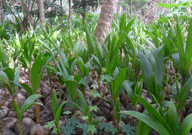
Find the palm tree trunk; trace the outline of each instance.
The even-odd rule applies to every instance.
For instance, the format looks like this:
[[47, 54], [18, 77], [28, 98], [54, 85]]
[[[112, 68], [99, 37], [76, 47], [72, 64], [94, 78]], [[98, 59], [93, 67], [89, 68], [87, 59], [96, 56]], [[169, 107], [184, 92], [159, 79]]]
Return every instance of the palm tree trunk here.
[[82, 17], [83, 15], [83, 24], [87, 23], [86, 22], [86, 11], [87, 7], [86, 0], [82, 0], [83, 10]]
[[71, 22], [72, 10], [71, 11], [72, 2], [73, 1], [69, 0], [69, 11], [68, 24], [69, 31], [71, 31]]
[[45, 19], [44, 8], [44, 4], [43, 0], [39, 0], [39, 7], [40, 21], [42, 26], [42, 30], [46, 30], [45, 25]]
[[118, 0], [104, 0], [102, 6], [100, 15], [98, 23], [95, 31], [95, 35], [97, 38], [101, 46], [102, 46], [103, 38], [102, 30], [104, 32], [105, 36], [107, 36], [109, 31], [110, 31], [113, 18], [114, 12], [115, 11], [117, 6]]
[[61, 24], [63, 27], [63, 7], [62, 0], [60, 0], [61, 13]]
[[0, 13], [1, 25], [4, 23], [3, 12], [3, 5], [2, 0], [0, 0]]
[[131, 1], [131, 6], [130, 4], [131, 14], [130, 12], [131, 16], [131, 19], [133, 19], [132, 11], [133, 7], [132, 9], [133, 4], [132, 6], [132, 0]]

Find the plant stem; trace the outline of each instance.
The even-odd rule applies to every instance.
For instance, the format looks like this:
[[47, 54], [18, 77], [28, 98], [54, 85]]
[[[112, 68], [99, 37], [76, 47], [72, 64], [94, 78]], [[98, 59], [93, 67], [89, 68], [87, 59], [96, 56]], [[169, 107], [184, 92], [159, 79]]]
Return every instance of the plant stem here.
[[115, 102], [113, 102], [113, 121], [114, 125], [117, 129], [117, 134], [119, 135], [119, 125], [117, 121], [115, 111], [116, 113], [115, 106]]
[[21, 121], [18, 122], [19, 126], [19, 135], [22, 135], [22, 130], [21, 125]]
[[[131, 124], [133, 127], [134, 125], [134, 117], [132, 117]], [[134, 106], [133, 110], [136, 111], [136, 106]]]
[[103, 92], [101, 100], [102, 109], [103, 107], [103, 100], [105, 93], [105, 86], [107, 85], [104, 84]]
[[[39, 123], [40, 122], [39, 117], [39, 109], [37, 104], [35, 104], [35, 110], [36, 118], [36, 122]], [[34, 101], [37, 102], [37, 99]]]
[[60, 133], [59, 124], [56, 124], [57, 130], [58, 135], [60, 135]]
[[25, 77], [24, 81], [26, 84], [26, 77], [27, 77], [26, 73], [26, 69], [24, 69], [24, 79]]
[[181, 109], [179, 110], [180, 120], [180, 126], [182, 124], [183, 120], [183, 109]]

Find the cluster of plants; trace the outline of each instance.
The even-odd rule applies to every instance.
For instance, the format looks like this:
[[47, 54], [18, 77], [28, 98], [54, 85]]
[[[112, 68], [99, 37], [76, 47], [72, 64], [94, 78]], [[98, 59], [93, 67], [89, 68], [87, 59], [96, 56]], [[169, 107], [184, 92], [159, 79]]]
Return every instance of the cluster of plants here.
[[[173, 18], [166, 18], [166, 21], [153, 21], [150, 25], [146, 25], [139, 21], [134, 19], [128, 22], [124, 13], [120, 19], [114, 20], [111, 33], [105, 38], [102, 47], [98, 42], [91, 29], [81, 26], [83, 28], [79, 30], [72, 29], [72, 31], [64, 33], [61, 29], [59, 30], [51, 28], [46, 32], [42, 33], [38, 30], [29, 30], [25, 35], [17, 33], [9, 39], [2, 39], [0, 43], [0, 86], [8, 90], [11, 95], [13, 107], [16, 113], [19, 125], [20, 133], [22, 135], [21, 122], [21, 118], [25, 111], [35, 104], [36, 122], [39, 122], [39, 110], [37, 105], [44, 105], [36, 101], [43, 96], [37, 93], [40, 83], [43, 83], [46, 74], [52, 87], [52, 78], [56, 78], [59, 82], [60, 86], [65, 86], [70, 100], [64, 100], [60, 105], [57, 100], [62, 96], [63, 89], [58, 88], [61, 92], [57, 93], [51, 88], [54, 121], [48, 122], [47, 127], [52, 128], [54, 125], [53, 133], [75, 134], [76, 129], [80, 128], [84, 130], [84, 134], [93, 134], [102, 129], [105, 133], [116, 134], [124, 133], [129, 134], [135, 134], [136, 129], [138, 135], [148, 135], [152, 129], [163, 135], [172, 135], [179, 134], [186, 135], [190, 132], [192, 125], [192, 114], [188, 115], [184, 119], [183, 112], [189, 92], [192, 86], [191, 64], [192, 56], [192, 21], [189, 19], [185, 20], [185, 26], [181, 20]], [[91, 77], [97, 81], [96, 85], [92, 85], [93, 89], [91, 93], [93, 98], [100, 97], [101, 105], [105, 102], [109, 103], [112, 107], [112, 126], [108, 123], [100, 123], [104, 117], [96, 117], [94, 112], [98, 111], [99, 107], [88, 103], [86, 97], [86, 87]], [[72, 118], [68, 117], [68, 123], [59, 129], [59, 119], [62, 114], [70, 114], [71, 112], [62, 112], [62, 108], [65, 104], [69, 104], [74, 108], [75, 112], [80, 111], [83, 113], [82, 119], [87, 123], [80, 123], [77, 116]], [[14, 95], [18, 87], [25, 89], [28, 94], [28, 98], [20, 109], [15, 99]], [[132, 105], [133, 109], [125, 111], [120, 109], [121, 102], [120, 95], [124, 92], [128, 99], [127, 103]], [[25, 79], [24, 83], [19, 82], [19, 70], [22, 66], [29, 75], [29, 84]], [[132, 116], [132, 123], [128, 123], [120, 130], [119, 124], [125, 115], [124, 114]], [[140, 96], [145, 85], [148, 95], [152, 100], [152, 105]], [[167, 66], [171, 66], [175, 70], [174, 75], [167, 75]], [[136, 106], [141, 103], [145, 108], [142, 113], [136, 111]], [[106, 98], [105, 93], [107, 87], [110, 91], [110, 98]], [[138, 125], [134, 125], [134, 117], [139, 120]], [[91, 24], [93, 29], [96, 24]], [[187, 33], [187, 38], [183, 36]], [[103, 83], [103, 89], [100, 88]]]

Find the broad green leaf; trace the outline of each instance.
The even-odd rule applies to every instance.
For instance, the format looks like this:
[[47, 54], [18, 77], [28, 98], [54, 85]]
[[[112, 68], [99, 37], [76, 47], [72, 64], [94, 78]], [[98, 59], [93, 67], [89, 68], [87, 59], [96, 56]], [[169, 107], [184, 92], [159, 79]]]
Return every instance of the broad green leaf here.
[[15, 82], [19, 83], [19, 74], [20, 76], [19, 72], [19, 68], [17, 66], [15, 69], [14, 79], [14, 83]]
[[20, 111], [20, 115], [22, 116], [24, 112], [28, 109], [33, 105], [35, 100], [41, 97], [42, 97], [44, 96], [37, 94], [33, 94], [35, 95], [31, 95], [31, 96], [27, 98], [22, 107]]
[[185, 118], [181, 125], [180, 132], [181, 135], [188, 135], [188, 134], [190, 131], [192, 127], [192, 114], [191, 114], [186, 117]]
[[171, 132], [169, 132], [167, 128], [161, 123], [156, 119], [153, 119], [141, 113], [133, 111], [121, 111], [121, 113], [132, 116], [132, 117], [136, 117], [138, 119], [142, 121], [158, 132], [159, 134], [166, 135], [172, 135]]
[[80, 80], [81, 79], [79, 75], [75, 75], [75, 79], [74, 77], [75, 80], [67, 80], [65, 83], [66, 87], [72, 101], [73, 102], [75, 102], [76, 98], [77, 100], [76, 94], [76, 90], [78, 86], [78, 84]]
[[167, 3], [161, 3], [156, 6], [163, 7], [170, 9], [173, 7], [171, 4]]
[[128, 81], [129, 80], [125, 80], [123, 83], [123, 85], [126, 91], [127, 92], [132, 103], [133, 104], [135, 100], [134, 99], [134, 94], [132, 88], [129, 86]]
[[150, 105], [146, 100], [141, 97], [139, 97], [140, 102], [141, 102], [147, 111], [148, 111], [152, 118], [156, 119], [158, 122], [162, 124], [162, 126], [166, 128], [166, 130], [170, 133], [172, 133], [172, 131], [168, 124], [167, 124], [165, 119]]
[[182, 89], [179, 96], [179, 100], [181, 103], [181, 107], [182, 109], [185, 105], [189, 92], [192, 86], [192, 77], [191, 75], [189, 79], [188, 77], [188, 79], [182, 88]]
[[54, 116], [56, 123], [59, 123], [59, 121], [61, 114], [62, 109], [63, 105], [68, 101], [63, 101], [57, 110], [55, 116]]
[[188, 35], [186, 44], [185, 59], [185, 64], [184, 68], [187, 73], [189, 72], [190, 64], [191, 64], [192, 52], [192, 20], [191, 18], [190, 25], [188, 31]]
[[149, 40], [145, 38], [143, 38], [149, 45], [152, 50], [155, 50], [156, 48], [156, 46]]
[[2, 49], [3, 54], [2, 57], [2, 63], [3, 67], [9, 67], [9, 58], [8, 58], [6, 53], [4, 49]]
[[34, 92], [36, 93], [37, 90], [39, 86], [39, 81], [37, 80], [41, 80], [38, 78], [41, 78], [40, 72], [41, 64], [41, 54], [39, 54], [39, 55], [35, 61], [31, 69], [31, 73], [30, 74], [32, 87]]
[[[184, 69], [185, 63], [184, 50], [184, 46], [182, 33], [178, 24], [177, 25], [177, 40], [176, 44], [178, 48], [180, 63], [181, 69]], [[183, 74], [183, 73], [184, 72], [180, 73]]]
[[69, 66], [67, 58], [65, 54], [61, 49], [60, 51], [61, 59], [65, 67], [69, 68]]
[[154, 80], [153, 75], [153, 70], [150, 63], [146, 57], [143, 53], [140, 53], [140, 59], [141, 65], [141, 69], [143, 76], [143, 78], [147, 87], [148, 91], [153, 93], [153, 88], [154, 90], [153, 86], [154, 88], [153, 83], [153, 78]]
[[79, 67], [82, 77], [86, 76], [85, 75], [84, 69], [84, 65], [83, 61], [81, 57], [80, 56], [78, 61], [76, 61], [78, 67]]
[[9, 79], [10, 81], [14, 81], [14, 71], [10, 68], [5, 68], [4, 71]]
[[121, 69], [118, 74], [115, 80], [115, 86], [114, 91], [115, 89], [114, 93], [117, 97], [118, 91], [119, 91], [122, 84], [126, 77], [126, 69], [124, 68], [125, 69]]
[[135, 19], [134, 19], [130, 21], [127, 25], [124, 30], [125, 32], [125, 36], [128, 35], [128, 34], [131, 30], [131, 28], [135, 21]]
[[36, 94], [34, 92], [30, 87], [30, 86], [24, 83], [21, 83], [21, 86], [26, 90], [29, 95]]
[[6, 74], [2, 71], [0, 71], [0, 80], [4, 83], [8, 85], [9, 85], [9, 79]]
[[[151, 133], [152, 128], [148, 125], [142, 121], [140, 120], [139, 120], [137, 128], [137, 135], [149, 135], [150, 131]], [[144, 109], [143, 114], [147, 116], [148, 114], [147, 110], [145, 110]]]
[[179, 135], [179, 128], [180, 130], [179, 123], [177, 113], [176, 107], [175, 106], [172, 100], [171, 100], [168, 111], [166, 115], [168, 125], [169, 125], [172, 130], [174, 134], [175, 135]]
[[90, 54], [94, 52], [95, 49], [96, 51], [96, 46], [94, 42], [92, 37], [91, 36], [91, 35], [87, 29], [86, 30], [86, 39], [88, 47], [89, 52]]
[[86, 117], [89, 111], [89, 107], [85, 98], [81, 92], [81, 91], [77, 89], [77, 92], [79, 96], [80, 104], [81, 102], [81, 107], [82, 107], [84, 111], [83, 112], [83, 113]]
[[124, 30], [126, 26], [126, 16], [124, 12], [121, 17], [120, 26], [120, 30]]
[[92, 55], [92, 56], [97, 63], [97, 66], [98, 64], [100, 68], [101, 66], [101, 64], [98, 58], [99, 57], [97, 57], [94, 55]]
[[56, 117], [56, 114], [59, 106], [58, 103], [56, 94], [55, 90], [53, 90], [52, 97], [52, 105], [54, 117]]

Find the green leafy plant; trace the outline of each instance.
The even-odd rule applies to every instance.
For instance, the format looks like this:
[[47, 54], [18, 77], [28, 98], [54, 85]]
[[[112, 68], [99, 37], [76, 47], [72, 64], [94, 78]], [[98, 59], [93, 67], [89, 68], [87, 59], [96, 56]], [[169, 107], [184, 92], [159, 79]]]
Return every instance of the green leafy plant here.
[[[179, 125], [178, 117], [176, 108], [172, 99], [170, 102], [169, 107], [167, 112], [165, 116], [161, 109], [160, 108], [159, 112], [151, 105], [145, 100], [141, 97], [138, 97], [140, 101], [144, 106], [150, 115], [150, 117], [144, 114], [138, 112], [132, 111], [122, 111], [120, 112], [129, 115], [138, 119], [144, 123], [142, 124], [140, 124], [140, 128], [138, 127], [139, 130], [137, 132], [138, 135], [147, 135], [152, 130], [150, 129], [152, 128], [157, 131], [159, 134], [174, 135], [185, 135], [189, 133], [191, 129], [192, 125], [192, 121], [191, 123], [192, 118], [192, 114], [188, 115], [184, 120], [180, 126]], [[145, 126], [146, 126], [146, 128], [142, 128]]]
[[160, 46], [154, 51], [153, 56], [149, 50], [144, 50], [145, 54], [141, 53], [140, 54], [141, 69], [143, 76], [143, 78], [147, 87], [148, 92], [152, 93], [159, 102], [161, 102], [164, 96], [162, 95], [161, 94], [161, 86], [163, 82], [164, 74], [164, 59], [163, 50], [163, 46]]
[[119, 110], [120, 112], [120, 99], [119, 101], [120, 89], [122, 84], [126, 77], [126, 69], [120, 69], [120, 71], [117, 67], [113, 73], [113, 80], [110, 81], [109, 86], [110, 84], [110, 89], [111, 95], [112, 103], [111, 103], [113, 107], [113, 120], [114, 124], [117, 129], [117, 130], [119, 134], [119, 129], [120, 115]]
[[[33, 53], [35, 46], [36, 40], [34, 34], [33, 36], [26, 40], [20, 41], [21, 47], [21, 51], [22, 53], [19, 59], [21, 62], [24, 68], [28, 69], [29, 71], [29, 79], [30, 77], [30, 64], [32, 59]], [[25, 80], [26, 82], [26, 77]], [[26, 74], [26, 71], [25, 72]]]
[[101, 75], [101, 81], [102, 81], [104, 86], [103, 89], [103, 93], [101, 99], [101, 103], [103, 106], [103, 101], [105, 93], [106, 85], [112, 80], [114, 79], [110, 76], [108, 75]]
[[15, 100], [13, 100], [13, 107], [16, 113], [19, 125], [19, 135], [22, 135], [21, 122], [22, 115], [23, 115], [25, 111], [31, 107], [32, 105], [37, 104], [42, 105], [42, 106], [44, 105], [38, 102], [33, 102], [38, 98], [42, 97], [44, 96], [37, 94], [33, 94], [35, 95], [31, 95], [31, 96], [27, 98], [22, 107], [20, 111], [19, 108], [19, 107]]
[[97, 110], [99, 108], [95, 106], [93, 106], [89, 107], [85, 98], [81, 92], [81, 91], [77, 89], [78, 97], [79, 95], [80, 105], [76, 104], [76, 105], [84, 115], [85, 116], [84, 118], [87, 122], [88, 125], [89, 135], [91, 135], [91, 133], [94, 133], [96, 128], [102, 120], [103, 118], [104, 117], [100, 117], [96, 119], [93, 121], [93, 110]]
[[126, 133], [128, 135], [136, 135], [134, 131], [136, 130], [135, 127], [131, 126], [130, 124], [126, 124], [122, 129], [122, 132]]
[[57, 133], [60, 135], [59, 122], [60, 117], [61, 113], [62, 107], [66, 102], [66, 101], [61, 103], [61, 104], [59, 107], [56, 95], [55, 91], [54, 89], [52, 96], [52, 101], [53, 113], [55, 121], [55, 124], [57, 129]]
[[81, 76], [82, 79], [79, 81], [81, 90], [84, 96], [85, 96], [85, 86], [87, 82], [89, 76], [89, 72], [92, 67], [90, 63], [92, 62], [90, 61], [89, 63], [89, 61], [86, 63], [85, 64], [83, 60], [80, 56], [77, 61], [76, 62], [76, 63], [80, 70]]
[[[137, 105], [139, 101], [138, 96], [140, 96], [141, 95], [142, 85], [143, 87], [142, 82], [137, 82], [133, 91], [129, 84], [128, 80], [125, 80], [123, 83], [123, 87], [124, 85], [125, 90], [128, 94], [130, 98], [133, 108], [134, 111], [136, 111], [136, 105]], [[134, 123], [134, 119], [132, 119], [132, 125]]]
[[191, 19], [190, 24], [188, 31], [188, 36], [186, 44], [185, 45], [184, 40], [182, 34], [182, 33], [178, 24], [177, 25], [177, 39], [176, 43], [175, 43], [178, 49], [178, 53], [176, 54], [174, 55], [176, 55], [173, 59], [174, 62], [179, 65], [178, 69], [179, 69], [182, 79], [182, 87], [190, 76], [189, 72], [190, 68], [192, 53], [192, 38], [191, 40], [192, 34], [192, 21]]
[[100, 128], [100, 130], [103, 130], [107, 133], [111, 132], [113, 134], [111, 135], [115, 135], [115, 134], [117, 131], [117, 129], [113, 127], [110, 127], [112, 126], [108, 123], [101, 123]]
[[175, 76], [175, 82], [172, 86], [172, 88], [173, 96], [175, 100], [177, 103], [177, 108], [179, 111], [180, 119], [181, 123], [183, 119], [183, 109], [186, 103], [187, 98], [190, 90], [192, 86], [192, 77], [191, 75], [183, 86], [181, 86], [181, 82], [180, 84]]
[[12, 69], [8, 67], [6, 68], [4, 68], [3, 71], [0, 71], [0, 77], [1, 81], [5, 84], [9, 92], [12, 96], [13, 100], [14, 98], [13, 96], [16, 91], [16, 86], [18, 86], [14, 84], [16, 83], [14, 82], [19, 83], [19, 68], [17, 67], [14, 69]]

